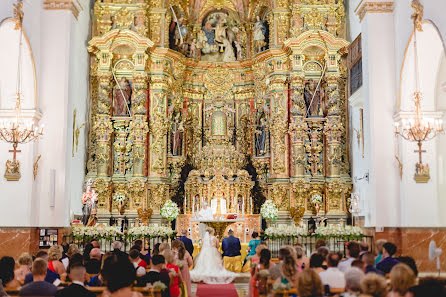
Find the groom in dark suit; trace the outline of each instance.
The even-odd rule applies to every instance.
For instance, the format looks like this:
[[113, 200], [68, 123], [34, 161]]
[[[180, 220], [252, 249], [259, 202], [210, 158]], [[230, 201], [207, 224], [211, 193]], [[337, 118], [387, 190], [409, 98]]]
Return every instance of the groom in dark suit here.
[[223, 259], [224, 266], [226, 270], [232, 271], [237, 273], [241, 272], [242, 266], [241, 251], [240, 253], [241, 247], [240, 240], [234, 236], [233, 230], [228, 230], [228, 237], [223, 239], [222, 243]]

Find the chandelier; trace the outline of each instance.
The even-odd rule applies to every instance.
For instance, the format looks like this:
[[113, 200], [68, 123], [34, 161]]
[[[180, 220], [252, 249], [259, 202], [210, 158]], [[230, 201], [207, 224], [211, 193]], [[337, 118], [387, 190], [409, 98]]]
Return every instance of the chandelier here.
[[422, 153], [427, 151], [421, 149], [423, 142], [428, 141], [434, 138], [439, 134], [444, 133], [443, 125], [443, 121], [440, 119], [429, 118], [424, 116], [421, 107], [422, 95], [419, 86], [418, 59], [417, 50], [417, 31], [422, 31], [422, 24], [423, 6], [416, 0], [411, 3], [414, 10], [412, 17], [414, 24], [414, 57], [415, 91], [413, 96], [415, 108], [415, 114], [401, 120], [401, 124], [397, 121], [395, 121], [395, 134], [400, 136], [407, 141], [416, 142], [419, 149], [414, 151], [418, 153], [419, 161], [416, 165], [416, 170], [414, 178], [418, 182], [426, 182], [430, 179], [429, 172], [429, 168], [428, 164], [423, 164], [422, 159]]
[[3, 120], [0, 124], [0, 140], [13, 144], [13, 150], [8, 151], [13, 153], [13, 160], [7, 160], [6, 167], [5, 178], [8, 180], [20, 180], [20, 163], [16, 158], [16, 153], [20, 152], [17, 148], [19, 144], [24, 144], [36, 140], [43, 135], [43, 125], [39, 126], [36, 126], [33, 121], [25, 121], [22, 116], [21, 107], [22, 96], [21, 75], [21, 65], [22, 61], [21, 57], [22, 53], [23, 18], [24, 14], [22, 9], [24, 4], [19, 0], [14, 6], [14, 18], [16, 23], [15, 30], [20, 30], [19, 35], [18, 61], [17, 66], [16, 100], [15, 113], [13, 118], [8, 120]]

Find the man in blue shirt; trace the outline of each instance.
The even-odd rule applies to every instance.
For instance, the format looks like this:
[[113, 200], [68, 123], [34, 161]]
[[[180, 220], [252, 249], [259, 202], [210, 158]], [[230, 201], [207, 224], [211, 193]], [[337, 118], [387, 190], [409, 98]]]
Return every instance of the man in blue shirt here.
[[46, 261], [42, 258], [38, 258], [33, 262], [32, 269], [33, 281], [27, 284], [21, 288], [19, 292], [19, 296], [53, 296], [57, 293], [57, 288], [55, 285], [48, 283], [45, 279], [47, 272], [48, 265]]

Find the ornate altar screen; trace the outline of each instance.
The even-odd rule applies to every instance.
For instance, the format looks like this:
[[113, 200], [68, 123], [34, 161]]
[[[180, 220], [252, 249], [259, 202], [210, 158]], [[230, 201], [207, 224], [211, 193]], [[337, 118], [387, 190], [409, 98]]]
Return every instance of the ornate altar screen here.
[[155, 215], [167, 199], [172, 199], [180, 205], [184, 214], [190, 214], [201, 201], [223, 196], [228, 209], [235, 210], [240, 207], [239, 199], [245, 201], [243, 208], [246, 213], [257, 213], [264, 199], [272, 199], [285, 214], [292, 207], [304, 207], [309, 216], [313, 210], [309, 199], [316, 193], [323, 197], [322, 211], [329, 217], [338, 218], [347, 215], [347, 200], [351, 187], [348, 158], [347, 115], [345, 91], [346, 75], [343, 57], [346, 53], [344, 5], [342, 0], [247, 1], [195, 0], [137, 0], [99, 0], [95, 2], [92, 35], [88, 49], [91, 54], [91, 112], [87, 170], [99, 197], [98, 212], [104, 218], [117, 211], [115, 197], [125, 195], [125, 215], [136, 217], [137, 210], [153, 209]]

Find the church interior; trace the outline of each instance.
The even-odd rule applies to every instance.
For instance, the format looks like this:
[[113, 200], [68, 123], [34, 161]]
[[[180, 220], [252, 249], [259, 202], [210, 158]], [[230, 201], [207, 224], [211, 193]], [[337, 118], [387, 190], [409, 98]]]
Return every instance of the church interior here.
[[[383, 254], [381, 242], [393, 243], [395, 255], [412, 259], [416, 266], [418, 287], [423, 285], [422, 277], [446, 276], [446, 234], [446, 138], [443, 125], [446, 115], [446, 2], [439, 0], [32, 0], [3, 0], [0, 4], [0, 152], [0, 258], [9, 257], [17, 261], [25, 253], [35, 257], [39, 252], [76, 245], [82, 255], [94, 240], [104, 254], [122, 244], [122, 252], [129, 253], [137, 240], [142, 241], [141, 254], [153, 254], [158, 243], [172, 244], [181, 235], [190, 239], [196, 251], [189, 253], [195, 262], [204, 248], [204, 236], [214, 234], [226, 269], [239, 273], [224, 296], [287, 296], [262, 275], [253, 264], [257, 249], [250, 244], [260, 239], [270, 252], [270, 258], [280, 265], [283, 246], [301, 246], [307, 258], [320, 253], [321, 243], [346, 261], [351, 258], [350, 243], [357, 243], [376, 258]], [[240, 239], [240, 257], [227, 262], [221, 241], [228, 236]], [[219, 296], [201, 282], [193, 282], [181, 296]], [[138, 291], [140, 295], [177, 297], [170, 287], [170, 294]], [[290, 288], [289, 296], [307, 296], [297, 288]], [[10, 289], [9, 296], [18, 296], [19, 289]], [[384, 273], [392, 284], [392, 271]], [[0, 259], [0, 282], [4, 267]]]

